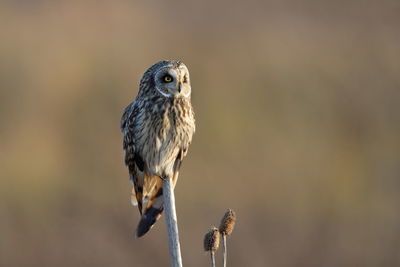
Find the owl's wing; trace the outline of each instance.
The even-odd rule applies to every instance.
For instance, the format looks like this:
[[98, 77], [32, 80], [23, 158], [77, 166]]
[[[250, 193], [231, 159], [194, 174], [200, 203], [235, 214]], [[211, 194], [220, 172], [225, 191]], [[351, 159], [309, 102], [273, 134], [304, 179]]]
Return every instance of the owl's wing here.
[[[148, 177], [145, 173], [144, 184], [144, 189], [143, 193], [144, 197], [144, 209], [143, 214], [137, 228], [136, 232], [136, 236], [140, 237], [147, 233], [155, 223], [160, 217], [163, 210], [163, 201], [162, 180], [159, 176], [154, 176]], [[172, 179], [173, 186], [175, 187], [178, 178], [180, 166], [183, 159], [187, 153], [187, 149], [181, 149], [174, 163], [174, 173]]]
[[[134, 102], [128, 105], [123, 114], [121, 121], [121, 130], [123, 134], [123, 148], [125, 151], [125, 163], [128, 168], [129, 172], [130, 179], [133, 184], [132, 196], [131, 202], [138, 205], [139, 211], [142, 215], [142, 208], [144, 176], [144, 163], [141, 157], [136, 153], [135, 144], [134, 125], [138, 110]], [[133, 199], [136, 198], [136, 201]]]

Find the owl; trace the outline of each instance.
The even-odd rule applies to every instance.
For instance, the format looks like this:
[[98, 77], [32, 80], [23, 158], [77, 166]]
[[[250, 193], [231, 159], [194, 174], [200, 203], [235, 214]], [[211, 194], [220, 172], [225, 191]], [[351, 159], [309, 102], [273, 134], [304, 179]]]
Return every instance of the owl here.
[[141, 216], [136, 232], [136, 237], [140, 237], [147, 233], [159, 218], [163, 210], [163, 196], [162, 183], [164, 179], [172, 179], [173, 186], [175, 187], [182, 161], [187, 154], [195, 129], [195, 122], [193, 109], [191, 103], [191, 88], [188, 68], [182, 62], [175, 60], [170, 60], [159, 62], [150, 67], [143, 75], [141, 79], [138, 94], [135, 100], [125, 108], [121, 121], [121, 130], [123, 134], [123, 148], [125, 152], [125, 163], [128, 168], [130, 179], [133, 185], [131, 200], [133, 205], [137, 205]]

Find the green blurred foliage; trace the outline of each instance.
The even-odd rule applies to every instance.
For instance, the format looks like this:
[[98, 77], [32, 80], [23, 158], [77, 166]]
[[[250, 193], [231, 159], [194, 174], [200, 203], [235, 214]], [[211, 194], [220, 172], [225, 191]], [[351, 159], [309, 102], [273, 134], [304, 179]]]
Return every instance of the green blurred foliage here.
[[400, 216], [399, 211], [400, 189], [400, 21], [398, 1], [229, 1], [18, 1], [0, 2], [0, 238], [0, 266], [168, 266], [164, 220], [160, 221], [145, 238], [133, 240], [133, 232], [139, 217], [137, 210], [129, 205], [130, 186], [123, 160], [119, 122], [124, 107], [136, 96], [139, 79], [146, 68], [160, 59], [181, 59], [190, 68], [197, 128], [193, 143], [183, 167], [176, 191], [183, 259], [187, 266], [208, 266], [209, 257], [202, 252], [202, 238], [211, 224], [217, 225], [226, 208], [233, 208], [239, 216], [236, 229], [228, 241], [229, 266], [400, 266]]

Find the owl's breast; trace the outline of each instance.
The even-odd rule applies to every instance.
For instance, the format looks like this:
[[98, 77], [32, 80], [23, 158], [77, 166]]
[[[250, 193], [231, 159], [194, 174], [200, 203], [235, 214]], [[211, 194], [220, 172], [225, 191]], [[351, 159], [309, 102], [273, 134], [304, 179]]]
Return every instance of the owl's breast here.
[[150, 120], [153, 122], [149, 128], [148, 126], [148, 132], [144, 147], [147, 152], [142, 153], [146, 162], [149, 174], [161, 176], [173, 174], [173, 167], [180, 150], [186, 150], [191, 142], [195, 127], [193, 113], [190, 106], [190, 110], [183, 110], [179, 107], [172, 106], [172, 107]]

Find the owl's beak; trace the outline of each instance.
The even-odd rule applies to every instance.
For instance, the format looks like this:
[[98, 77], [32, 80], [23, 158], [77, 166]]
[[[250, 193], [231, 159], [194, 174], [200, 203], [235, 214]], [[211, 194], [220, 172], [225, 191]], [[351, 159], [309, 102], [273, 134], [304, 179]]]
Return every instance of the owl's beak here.
[[178, 87], [178, 93], [181, 93], [182, 87], [182, 82], [179, 82]]

